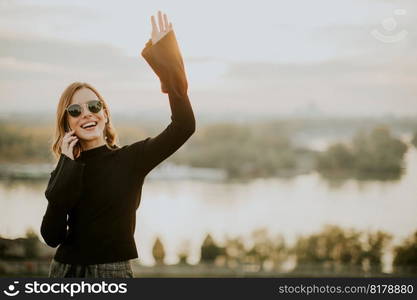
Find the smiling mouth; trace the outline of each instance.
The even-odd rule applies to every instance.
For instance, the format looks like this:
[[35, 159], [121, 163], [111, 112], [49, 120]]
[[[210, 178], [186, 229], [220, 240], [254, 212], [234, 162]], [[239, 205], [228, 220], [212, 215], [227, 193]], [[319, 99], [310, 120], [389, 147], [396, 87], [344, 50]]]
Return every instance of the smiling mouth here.
[[86, 130], [91, 130], [95, 128], [97, 124], [97, 122], [91, 122], [87, 123], [80, 127], [83, 129]]

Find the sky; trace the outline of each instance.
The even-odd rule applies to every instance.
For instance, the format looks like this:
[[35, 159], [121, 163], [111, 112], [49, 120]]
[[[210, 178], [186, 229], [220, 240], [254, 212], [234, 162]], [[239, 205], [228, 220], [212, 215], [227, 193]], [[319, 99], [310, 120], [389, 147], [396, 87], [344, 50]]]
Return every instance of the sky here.
[[95, 86], [107, 100], [113, 113], [132, 116], [150, 113], [169, 116], [169, 106], [166, 94], [161, 94], [159, 80], [139, 54], [150, 37], [150, 16], [160, 10], [166, 12], [173, 25], [185, 62], [189, 86], [189, 96], [197, 116], [282, 116], [303, 115], [326, 116], [417, 116], [417, 62], [416, 57], [417, 35], [417, 3], [413, 0], [370, 0], [218, 1], [49, 1], [24, 1], [0, 0], [0, 116], [18, 112], [54, 114], [60, 94], [72, 81], [86, 81]]

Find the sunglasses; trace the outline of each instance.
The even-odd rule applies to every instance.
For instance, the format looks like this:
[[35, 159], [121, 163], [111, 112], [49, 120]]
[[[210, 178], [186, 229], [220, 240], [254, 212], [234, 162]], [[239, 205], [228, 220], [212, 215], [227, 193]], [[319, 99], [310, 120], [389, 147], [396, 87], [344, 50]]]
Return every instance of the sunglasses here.
[[[89, 111], [93, 113], [97, 113], [101, 111], [102, 107], [103, 106], [101, 101], [99, 100], [91, 100], [85, 103], [86, 104]], [[66, 108], [66, 111], [73, 117], [77, 117], [81, 115], [83, 109], [82, 105], [78, 104], [72, 104]]]

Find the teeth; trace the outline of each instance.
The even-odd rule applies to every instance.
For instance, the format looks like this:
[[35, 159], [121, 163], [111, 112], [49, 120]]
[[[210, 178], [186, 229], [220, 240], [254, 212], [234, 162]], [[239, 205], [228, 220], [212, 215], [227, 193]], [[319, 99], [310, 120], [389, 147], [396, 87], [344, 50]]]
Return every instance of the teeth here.
[[81, 127], [84, 128], [88, 127], [86, 126], [94, 125], [92, 126], [96, 125], [96, 122], [90, 122], [85, 124]]

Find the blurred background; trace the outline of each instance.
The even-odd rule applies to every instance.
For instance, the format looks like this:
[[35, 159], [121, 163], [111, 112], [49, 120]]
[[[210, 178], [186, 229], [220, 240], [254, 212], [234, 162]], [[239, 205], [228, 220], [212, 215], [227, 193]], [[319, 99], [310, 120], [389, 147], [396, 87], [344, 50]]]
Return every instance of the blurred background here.
[[365, 0], [227, 1], [194, 2], [188, 1], [15, 1], [0, 0], [0, 276], [47, 276], [50, 261], [56, 250], [45, 245], [39, 231], [47, 203], [44, 193], [50, 174], [56, 163], [49, 149], [53, 134], [55, 113], [60, 94], [73, 81], [87, 81], [99, 90], [109, 104], [122, 146], [160, 133], [170, 122], [169, 98], [160, 92], [160, 82], [140, 54], [151, 33], [150, 16], [161, 9], [172, 21], [183, 55], [189, 80], [189, 94], [197, 120], [197, 131], [184, 146], [150, 174], [145, 181], [135, 235], [140, 258], [131, 262], [136, 276], [308, 276], [408, 276], [417, 274], [417, 63], [415, 56], [417, 41], [417, 4], [414, 0], [394, 1]]

